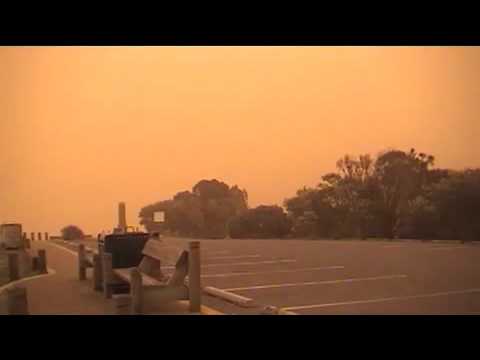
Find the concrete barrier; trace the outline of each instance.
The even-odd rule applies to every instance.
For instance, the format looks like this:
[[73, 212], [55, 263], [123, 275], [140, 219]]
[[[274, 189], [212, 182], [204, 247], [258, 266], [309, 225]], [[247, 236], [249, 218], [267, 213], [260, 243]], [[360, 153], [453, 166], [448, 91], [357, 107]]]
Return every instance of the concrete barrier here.
[[38, 252], [38, 269], [41, 274], [45, 274], [48, 273], [47, 267], [47, 263], [46, 250], [44, 249], [39, 249]]
[[14, 287], [6, 290], [7, 300], [7, 313], [10, 315], [28, 315], [29, 313], [28, 309], [27, 292], [26, 288], [22, 287]]
[[32, 256], [32, 271], [38, 271], [39, 268], [38, 263], [38, 256], [34, 256], [33, 258]]
[[245, 297], [220, 289], [213, 287], [208, 286], [203, 288], [203, 292], [209, 295], [220, 298], [238, 305], [244, 307], [254, 307], [255, 303], [253, 299]]
[[9, 277], [9, 281], [15, 281], [20, 279], [19, 255], [19, 254], [15, 252], [13, 252], [8, 254], [8, 259]]

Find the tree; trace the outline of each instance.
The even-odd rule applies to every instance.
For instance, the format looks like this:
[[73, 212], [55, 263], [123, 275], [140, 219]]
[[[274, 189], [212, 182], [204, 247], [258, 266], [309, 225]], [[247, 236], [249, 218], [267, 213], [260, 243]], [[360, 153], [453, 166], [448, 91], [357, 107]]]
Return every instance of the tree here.
[[248, 195], [245, 189], [240, 189], [236, 184], [229, 189], [229, 196], [233, 205], [234, 208], [237, 213], [240, 213], [247, 210], [248, 208]]
[[169, 223], [170, 229], [184, 236], [195, 237], [202, 233], [205, 225], [204, 215], [203, 215], [199, 196], [188, 191], [184, 191], [176, 194], [173, 199], [173, 203], [170, 215], [170, 219]]
[[397, 150], [390, 150], [380, 155], [375, 162], [375, 169], [374, 174], [376, 185], [378, 186], [376, 214], [380, 219], [382, 235], [387, 238], [393, 238], [396, 234], [398, 228], [400, 224], [402, 213], [406, 211], [410, 201], [414, 199], [422, 193], [423, 187], [426, 182], [429, 167], [433, 165], [434, 161], [434, 157], [423, 153], [417, 154], [415, 150], [411, 149], [409, 153]]
[[391, 238], [396, 234], [402, 219], [411, 217], [413, 213], [409, 212], [410, 203], [425, 192], [425, 186], [446, 176], [444, 171], [429, 172], [429, 167], [433, 165], [434, 157], [423, 153], [417, 154], [413, 148], [409, 153], [396, 150], [390, 150], [380, 155], [375, 161], [367, 154], [357, 156], [345, 155], [336, 162], [337, 172], [325, 174], [315, 189], [303, 189], [298, 191], [296, 196], [285, 201], [287, 209], [294, 222], [294, 231], [308, 229], [323, 237], [353, 237], [382, 236]]
[[429, 196], [429, 200], [435, 208], [438, 215], [439, 234], [442, 238], [446, 238], [466, 240], [476, 240], [480, 239], [480, 169], [468, 169], [462, 172], [452, 172], [450, 176], [444, 178], [437, 183], [433, 185]]
[[[229, 220], [234, 216], [247, 210], [248, 206], [247, 202], [248, 196], [246, 191], [241, 189], [236, 185], [229, 187], [226, 183], [214, 179], [210, 180], [202, 180], [193, 186], [192, 191], [183, 191], [179, 192], [170, 200], [161, 201], [142, 208], [139, 215], [141, 219], [140, 223], [146, 226], [148, 231], [163, 229], [177, 234], [181, 236], [196, 237], [224, 237], [227, 233], [227, 225]], [[165, 211], [165, 223], [161, 225], [153, 223], [153, 213], [160, 210]]]
[[[163, 201], [159, 201], [153, 204], [148, 205], [142, 208], [139, 214], [140, 220], [140, 224], [144, 226], [149, 232], [162, 232], [168, 229], [169, 220], [171, 221], [172, 214], [171, 213], [171, 209], [173, 204], [172, 200], [165, 200]], [[162, 211], [165, 212], [165, 223], [156, 223], [153, 221], [154, 213], [158, 211]]]
[[321, 201], [317, 202], [316, 211], [319, 219], [322, 223], [320, 228], [325, 228], [324, 235], [329, 234], [338, 237], [344, 237], [357, 236], [363, 237], [367, 236], [368, 228], [371, 219], [372, 203], [372, 194], [374, 193], [373, 170], [373, 159], [367, 154], [356, 156], [346, 155], [336, 162], [338, 173], [333, 173], [327, 174], [322, 177], [322, 181], [318, 186], [320, 192], [319, 194]]
[[307, 188], [305, 187], [297, 191], [296, 196], [284, 200], [284, 205], [287, 210], [290, 221], [292, 225], [291, 230], [293, 236], [298, 237], [304, 237], [313, 235], [317, 233], [316, 225], [317, 226], [316, 220], [317, 220], [314, 214], [314, 199], [318, 191], [317, 189]]
[[261, 205], [255, 208], [250, 209], [232, 218], [229, 224], [229, 233], [232, 238], [283, 238], [289, 233], [292, 225], [286, 214], [282, 208], [278, 206], [269, 206]]
[[229, 186], [225, 183], [214, 179], [210, 180], [202, 180], [197, 183], [193, 188], [193, 193], [199, 196], [203, 200], [205, 201], [209, 199], [219, 199], [224, 198], [229, 196]]
[[82, 239], [84, 238], [84, 234], [83, 232], [78, 226], [74, 225], [68, 225], [61, 229], [62, 238], [65, 240], [71, 240]]
[[398, 227], [399, 236], [403, 238], [428, 239], [442, 239], [451, 238], [455, 235], [450, 234], [448, 222], [441, 221], [440, 215], [441, 211], [439, 187], [440, 182], [445, 179], [448, 184], [450, 177], [456, 173], [447, 169], [429, 169], [426, 175], [426, 180], [423, 186], [421, 193], [414, 198], [408, 201], [408, 205], [402, 213], [402, 221]]
[[230, 219], [240, 213], [247, 209], [247, 194], [245, 190], [240, 190], [236, 185], [231, 188], [225, 183], [212, 178], [212, 180], [202, 180], [195, 185], [192, 190], [195, 195], [199, 197], [201, 209], [204, 219], [204, 223], [203, 236], [210, 237], [221, 238], [226, 236], [227, 232], [227, 225]]
[[417, 197], [409, 202], [408, 208], [404, 211], [403, 220], [398, 229], [399, 236], [403, 238], [428, 239], [439, 239], [439, 218], [437, 209], [431, 201], [428, 195], [424, 194]]

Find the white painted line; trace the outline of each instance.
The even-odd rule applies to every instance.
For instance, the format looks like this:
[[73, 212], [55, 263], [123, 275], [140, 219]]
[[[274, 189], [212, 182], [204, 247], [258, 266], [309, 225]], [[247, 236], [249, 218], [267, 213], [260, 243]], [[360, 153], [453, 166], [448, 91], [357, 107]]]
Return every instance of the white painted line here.
[[462, 249], [468, 249], [464, 246], [452, 246], [448, 247], [434, 247], [427, 249], [430, 250], [445, 250]]
[[312, 282], [292, 283], [274, 284], [254, 286], [246, 287], [228, 288], [222, 290], [229, 291], [254, 290], [274, 288], [291, 287], [304, 286], [323, 285], [328, 284], [347, 283], [365, 281], [386, 280], [390, 279], [405, 278], [408, 276], [403, 274], [401, 275], [394, 275], [373, 277], [361, 278], [355, 278], [335, 280], [322, 281]]
[[[297, 261], [294, 259], [284, 259], [280, 260], [263, 261], [253, 262], [249, 262], [229, 263], [225, 263], [209, 264], [201, 265], [203, 269], [204, 268], [206, 267], [231, 266], [250, 265], [267, 264], [288, 263], [292, 263]], [[176, 267], [174, 266], [164, 266], [163, 269], [173, 269]]]
[[78, 253], [69, 249], [64, 246], [59, 245], [54, 243], [50, 243], [50, 245], [62, 250], [75, 256], [78, 256]]
[[474, 293], [480, 292], [480, 288], [474, 288], [476, 289], [471, 289], [455, 291], [441, 292], [408, 296], [383, 298], [367, 300], [352, 301], [346, 302], [329, 303], [299, 306], [285, 307], [283, 309], [288, 311], [291, 310], [296, 310], [309, 309], [329, 307], [342, 306], [359, 304], [376, 303], [404, 300], [445, 296], [461, 294], [465, 294]]
[[233, 259], [250, 258], [258, 258], [261, 256], [258, 254], [254, 254], [256, 255], [251, 255], [233, 256], [228, 256], [214, 257], [206, 258], [206, 260], [214, 260], [229, 259]]
[[250, 262], [229, 263], [208, 264], [202, 265], [202, 267], [206, 267], [225, 266], [248, 265], [266, 264], [287, 263], [292, 263], [297, 261], [294, 259], [281, 259], [279, 260], [270, 260], [266, 261]]
[[344, 266], [328, 266], [324, 267], [308, 268], [303, 268], [288, 270], [277, 270], [258, 272], [234, 272], [219, 274], [211, 274], [203, 275], [200, 277], [205, 278], [228, 277], [237, 276], [256, 275], [261, 274], [280, 273], [303, 272], [312, 271], [329, 270], [344, 269]]
[[300, 314], [290, 311], [283, 309], [285, 308], [280, 308], [282, 309], [279, 309], [278, 314], [281, 315], [298, 315]]
[[204, 251], [210, 255], [224, 255], [232, 253], [229, 251], [209, 251], [208, 249]]
[[462, 242], [459, 240], [432, 240], [433, 243], [450, 244], [458, 244]]
[[25, 282], [39, 278], [56, 274], [56, 270], [49, 268], [47, 268], [47, 273], [45, 274], [40, 274], [22, 278], [18, 280], [11, 282], [8, 283], [0, 287], [0, 294], [4, 291], [11, 287], [15, 286], [24, 282]]

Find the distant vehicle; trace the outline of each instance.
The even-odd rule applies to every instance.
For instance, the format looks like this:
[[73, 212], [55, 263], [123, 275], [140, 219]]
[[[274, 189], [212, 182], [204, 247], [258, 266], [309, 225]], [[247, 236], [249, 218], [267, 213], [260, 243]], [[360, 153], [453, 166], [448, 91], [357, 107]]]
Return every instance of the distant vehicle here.
[[10, 223], [8, 224], [4, 224], [0, 225], [0, 242], [5, 248], [10, 249], [17, 249], [23, 247], [22, 230], [22, 225], [15, 223]]

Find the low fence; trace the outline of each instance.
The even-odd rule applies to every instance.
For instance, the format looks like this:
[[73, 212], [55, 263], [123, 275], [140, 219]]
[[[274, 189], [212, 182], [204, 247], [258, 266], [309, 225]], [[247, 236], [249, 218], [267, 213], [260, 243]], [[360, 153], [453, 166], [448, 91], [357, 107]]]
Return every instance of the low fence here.
[[7, 250], [5, 253], [7, 257], [7, 268], [8, 282], [0, 288], [0, 314], [15, 315], [24, 315], [29, 314], [27, 296], [27, 288], [15, 285], [13, 283], [22, 279], [49, 273], [48, 272], [46, 250], [44, 249], [39, 249], [36, 254], [25, 249], [18, 250]]

